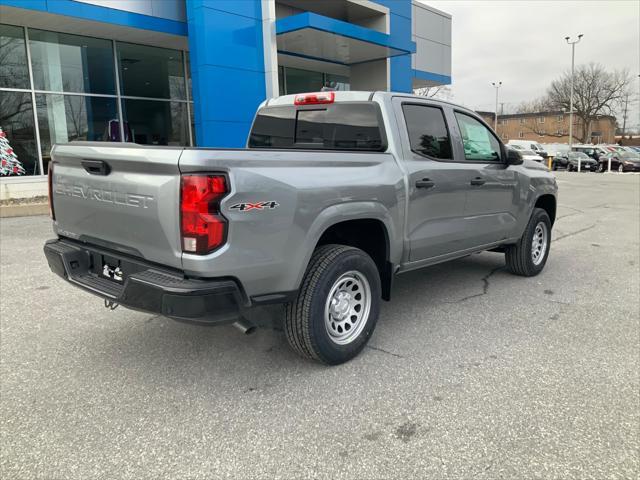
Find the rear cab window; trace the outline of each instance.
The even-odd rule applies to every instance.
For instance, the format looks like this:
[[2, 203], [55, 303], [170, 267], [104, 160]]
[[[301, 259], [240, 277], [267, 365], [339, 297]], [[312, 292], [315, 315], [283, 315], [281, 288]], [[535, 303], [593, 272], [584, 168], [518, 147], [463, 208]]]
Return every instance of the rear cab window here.
[[387, 144], [380, 110], [376, 102], [339, 102], [334, 104], [297, 106], [291, 105], [281, 105], [262, 108], [257, 114], [249, 138], [249, 148], [294, 149], [368, 151], [385, 151]]

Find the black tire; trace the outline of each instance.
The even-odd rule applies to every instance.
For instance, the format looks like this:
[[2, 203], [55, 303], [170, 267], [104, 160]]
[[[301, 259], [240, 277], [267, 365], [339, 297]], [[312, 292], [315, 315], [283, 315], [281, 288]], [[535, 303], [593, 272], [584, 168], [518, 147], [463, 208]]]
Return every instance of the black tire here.
[[[545, 265], [550, 251], [551, 241], [551, 221], [546, 211], [539, 208], [535, 208], [520, 240], [514, 245], [510, 245], [505, 248], [505, 253], [506, 265], [509, 271], [515, 275], [531, 277], [539, 274], [543, 269]], [[532, 245], [534, 234], [539, 223], [545, 223], [546, 229], [546, 246], [541, 259], [538, 263], [534, 263], [532, 256]]]
[[568, 164], [567, 167], [566, 166], [568, 172], [572, 172], [573, 170], [573, 166], [570, 164]]
[[553, 171], [557, 171], [558, 170], [558, 166], [557, 163], [553, 162], [552, 163], [552, 169]]
[[[337, 365], [348, 361], [357, 356], [367, 343], [375, 328], [380, 309], [381, 287], [379, 272], [371, 257], [361, 250], [353, 247], [332, 244], [321, 246], [313, 253], [296, 299], [285, 305], [284, 329], [290, 346], [301, 356], [313, 359], [329, 365]], [[346, 344], [338, 344], [328, 332], [330, 326], [325, 323], [325, 310], [329, 297], [338, 280], [349, 272], [356, 272], [367, 280], [371, 301], [368, 314], [355, 324], [357, 328], [361, 326], [362, 330]], [[353, 317], [346, 320], [344, 332], [347, 332], [347, 324]]]
[[599, 163], [598, 170], [596, 170], [600, 173], [604, 173], [605, 171], [604, 163]]
[[622, 163], [621, 162], [618, 166], [618, 173], [624, 173], [624, 167]]

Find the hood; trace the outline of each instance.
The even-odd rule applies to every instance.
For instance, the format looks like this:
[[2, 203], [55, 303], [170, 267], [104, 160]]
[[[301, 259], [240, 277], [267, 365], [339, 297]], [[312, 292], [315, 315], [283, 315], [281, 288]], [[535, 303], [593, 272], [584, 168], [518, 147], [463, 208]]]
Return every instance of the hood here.
[[544, 164], [536, 161], [525, 158], [523, 158], [523, 166], [528, 169], [533, 170], [547, 171], [548, 172], [549, 170]]

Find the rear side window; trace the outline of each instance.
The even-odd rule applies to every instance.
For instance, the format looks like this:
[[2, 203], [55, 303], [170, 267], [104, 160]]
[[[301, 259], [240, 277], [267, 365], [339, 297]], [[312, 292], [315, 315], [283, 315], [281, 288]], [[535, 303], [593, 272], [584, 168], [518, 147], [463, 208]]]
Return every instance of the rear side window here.
[[452, 153], [451, 144], [443, 113], [441, 109], [424, 105], [408, 104], [402, 106], [407, 128], [411, 149], [415, 153], [437, 159], [452, 159]]
[[372, 151], [381, 151], [386, 148], [380, 112], [375, 103], [344, 103], [305, 107], [285, 106], [265, 107], [258, 112], [249, 138], [249, 148], [279, 148]]

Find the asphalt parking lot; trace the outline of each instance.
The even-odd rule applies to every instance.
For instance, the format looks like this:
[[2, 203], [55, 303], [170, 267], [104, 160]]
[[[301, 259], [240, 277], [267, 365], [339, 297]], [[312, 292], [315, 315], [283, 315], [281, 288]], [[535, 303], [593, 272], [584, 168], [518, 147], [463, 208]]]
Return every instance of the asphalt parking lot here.
[[187, 325], [122, 309], [107, 311], [100, 300], [66, 284], [49, 272], [42, 251], [43, 242], [52, 236], [48, 217], [1, 219], [0, 224], [0, 441], [0, 477], [4, 479], [279, 478], [506, 478], [638, 478], [640, 468], [640, 175], [558, 173], [560, 203], [549, 262], [541, 276], [524, 279], [506, 273], [502, 254], [484, 253], [399, 277], [390, 303], [385, 303], [371, 346], [351, 363], [331, 368], [300, 359], [290, 351], [281, 332], [266, 329], [245, 337], [232, 327], [208, 328]]

